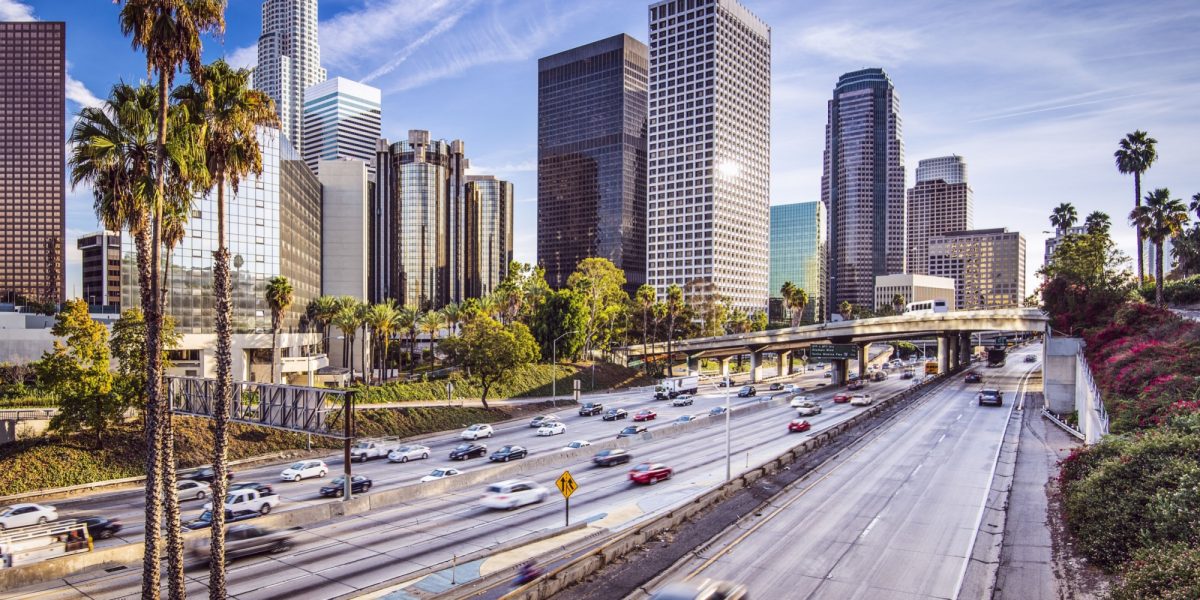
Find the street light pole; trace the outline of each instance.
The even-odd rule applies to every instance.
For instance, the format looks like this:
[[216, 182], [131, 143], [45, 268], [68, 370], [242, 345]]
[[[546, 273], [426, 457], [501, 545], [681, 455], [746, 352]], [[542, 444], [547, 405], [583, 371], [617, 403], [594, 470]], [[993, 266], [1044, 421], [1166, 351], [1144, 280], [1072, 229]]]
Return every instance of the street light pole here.
[[731, 431], [730, 427], [731, 411], [729, 389], [728, 384], [725, 389], [725, 423], [726, 459], [726, 481], [731, 481]]
[[572, 331], [566, 332], [555, 338], [552, 342], [552, 401], [556, 402], [557, 395], [556, 391], [557, 371], [557, 360], [556, 347], [557, 341], [568, 335], [578, 333], [580, 330], [574, 330]]

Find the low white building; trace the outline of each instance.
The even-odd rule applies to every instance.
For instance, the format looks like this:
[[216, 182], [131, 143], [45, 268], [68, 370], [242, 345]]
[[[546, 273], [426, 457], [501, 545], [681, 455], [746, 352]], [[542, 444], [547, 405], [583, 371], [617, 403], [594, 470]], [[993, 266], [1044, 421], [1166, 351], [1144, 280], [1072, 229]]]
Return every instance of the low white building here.
[[956, 310], [955, 300], [956, 296], [955, 280], [950, 278], [913, 274], [894, 274], [890, 275], [877, 276], [875, 282], [875, 311], [893, 307], [893, 298], [898, 294], [904, 298], [904, 304], [929, 300], [945, 300], [950, 310]]

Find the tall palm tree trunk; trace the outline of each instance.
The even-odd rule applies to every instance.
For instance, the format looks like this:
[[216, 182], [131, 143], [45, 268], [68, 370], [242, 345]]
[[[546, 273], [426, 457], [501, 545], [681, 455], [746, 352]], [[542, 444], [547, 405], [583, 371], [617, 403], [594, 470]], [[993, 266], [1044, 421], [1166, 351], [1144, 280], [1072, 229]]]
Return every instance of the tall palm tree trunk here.
[[270, 383], [275, 385], [278, 381], [276, 371], [279, 358], [279, 351], [277, 339], [278, 335], [278, 328], [273, 327], [272, 334], [272, 354], [271, 377]]
[[648, 315], [646, 310], [643, 310], [643, 329], [642, 333], [643, 341], [643, 367], [644, 371], [648, 376], [649, 372], [649, 360], [647, 352]]
[[228, 468], [227, 460], [228, 423], [230, 416], [230, 403], [232, 383], [231, 370], [231, 316], [232, 312], [229, 251], [226, 243], [225, 222], [226, 218], [224, 173], [218, 173], [215, 178], [217, 182], [218, 248], [214, 256], [214, 294], [216, 313], [215, 325], [217, 337], [216, 357], [217, 361], [217, 378], [213, 409], [214, 417], [214, 451], [212, 493], [213, 508], [212, 512], [209, 595], [211, 600], [222, 600], [225, 596], [225, 540], [224, 533], [225, 517], [223, 502], [226, 493]]
[[1160, 307], [1163, 305], [1163, 294], [1164, 262], [1163, 257], [1164, 243], [1161, 241], [1155, 241], [1156, 252], [1155, 271], [1155, 283], [1156, 305]]
[[667, 349], [667, 363], [668, 377], [673, 377], [673, 345], [674, 323], [674, 316], [672, 315], [669, 319]]
[[[1135, 224], [1135, 230], [1137, 250], [1137, 277], [1139, 289], [1145, 283], [1144, 278], [1143, 233], [1141, 226]], [[1140, 179], [1141, 173], [1137, 171], [1134, 172], [1135, 194], [1135, 208], [1142, 206], [1142, 201]]]

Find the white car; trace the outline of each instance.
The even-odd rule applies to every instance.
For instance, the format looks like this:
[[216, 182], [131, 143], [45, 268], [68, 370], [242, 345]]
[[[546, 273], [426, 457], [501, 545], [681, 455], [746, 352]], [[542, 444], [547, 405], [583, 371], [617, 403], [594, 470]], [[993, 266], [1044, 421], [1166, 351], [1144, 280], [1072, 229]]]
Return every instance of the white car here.
[[488, 487], [481, 501], [482, 505], [489, 508], [512, 509], [525, 505], [544, 501], [549, 495], [549, 491], [539, 484], [530, 480], [523, 480], [513, 479], [493, 484]]
[[870, 406], [873, 402], [873, 397], [869, 394], [853, 395], [850, 401], [850, 405], [855, 406]]
[[211, 487], [207, 482], [195, 480], [180, 480], [176, 482], [176, 494], [179, 500], [202, 500], [211, 494]]
[[482, 438], [489, 438], [494, 435], [494, 431], [491, 425], [485, 424], [473, 424], [461, 433], [460, 437], [464, 440], [476, 440]]
[[529, 424], [529, 427], [534, 428], [538, 428], [559, 421], [559, 418], [555, 415], [546, 415], [542, 416], [538, 416], [532, 419]]
[[799, 408], [803, 404], [810, 402], [810, 398], [806, 395], [798, 394], [791, 398], [790, 405], [793, 408]]
[[0, 531], [31, 525], [42, 525], [50, 521], [58, 520], [58, 515], [55, 507], [31, 503], [13, 504], [0, 511]]
[[394, 450], [387, 455], [390, 462], [399, 462], [404, 463], [410, 460], [423, 459], [427, 459], [430, 454], [430, 448], [426, 446], [417, 444], [404, 445]]
[[693, 405], [694, 401], [693, 397], [689, 395], [681, 395], [671, 400], [671, 406], [679, 407], [680, 406], [688, 406]]
[[565, 450], [572, 450], [587, 447], [591, 445], [590, 441], [584, 440], [576, 440], [571, 442], [562, 449]]
[[324, 462], [320, 460], [307, 460], [294, 463], [288, 468], [281, 472], [281, 480], [298, 482], [304, 479], [314, 477], [325, 477], [328, 472], [328, 468]]
[[804, 391], [804, 388], [796, 384], [786, 384], [783, 389], [784, 393], [800, 393]]
[[814, 402], [807, 401], [799, 404], [800, 405], [793, 404], [793, 408], [796, 409], [798, 416], [813, 416], [821, 413], [822, 409], [820, 405]]
[[420, 479], [421, 483], [435, 481], [459, 475], [462, 473], [458, 469], [450, 468], [440, 468], [432, 470], [430, 474]]
[[538, 436], [551, 436], [566, 433], [566, 427], [563, 423], [555, 421], [556, 422], [551, 422], [538, 428], [537, 433]]

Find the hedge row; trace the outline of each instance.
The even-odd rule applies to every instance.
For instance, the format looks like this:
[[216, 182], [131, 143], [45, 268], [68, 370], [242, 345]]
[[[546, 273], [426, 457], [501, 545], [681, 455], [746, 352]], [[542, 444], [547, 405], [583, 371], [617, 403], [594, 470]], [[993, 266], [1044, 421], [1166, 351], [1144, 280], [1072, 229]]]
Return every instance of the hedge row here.
[[[515, 370], [489, 390], [489, 399], [540, 397], [550, 397], [554, 388], [553, 379], [557, 374], [557, 393], [561, 396], [569, 395], [573, 387], [572, 381], [579, 379], [583, 392], [652, 384], [653, 380], [646, 378], [637, 370], [606, 363], [596, 363], [593, 387], [591, 366], [559, 365], [556, 370], [549, 365], [541, 364], [527, 365]], [[424, 401], [440, 401], [446, 399], [446, 382], [453, 383], [453, 399], [479, 399], [482, 395], [482, 390], [462, 373], [456, 372], [447, 379], [413, 382], [393, 381], [373, 386], [368, 390], [362, 386], [356, 386], [358, 402], [381, 403]]]

